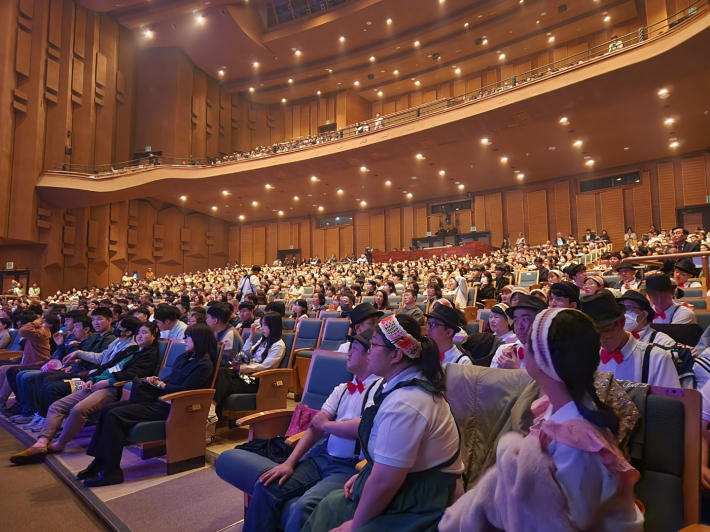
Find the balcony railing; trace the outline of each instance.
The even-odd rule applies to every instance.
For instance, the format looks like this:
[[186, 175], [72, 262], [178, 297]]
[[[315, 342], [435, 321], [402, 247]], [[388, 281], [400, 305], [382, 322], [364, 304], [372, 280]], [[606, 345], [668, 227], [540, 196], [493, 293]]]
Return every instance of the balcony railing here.
[[460, 95], [435, 101], [402, 111], [341, 128], [335, 131], [295, 138], [244, 152], [238, 152], [218, 158], [176, 158], [160, 157], [146, 158], [111, 164], [99, 165], [57, 164], [54, 170], [95, 178], [105, 178], [158, 166], [179, 167], [202, 167], [214, 165], [231, 164], [289, 153], [302, 149], [331, 143], [390, 128], [486, 98], [562, 72], [573, 67], [627, 50], [632, 46], [640, 45], [664, 33], [668, 30], [694, 18], [710, 9], [710, 0], [697, 0], [688, 7], [661, 21], [580, 52], [500, 81]]

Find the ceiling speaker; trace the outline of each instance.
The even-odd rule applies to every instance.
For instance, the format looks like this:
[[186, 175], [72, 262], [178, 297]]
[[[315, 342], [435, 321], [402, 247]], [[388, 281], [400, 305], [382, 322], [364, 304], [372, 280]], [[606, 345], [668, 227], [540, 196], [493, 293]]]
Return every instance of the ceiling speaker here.
[[368, 80], [374, 80], [375, 78], [374, 74], [370, 74], [367, 76]]
[[563, 13], [567, 10], [567, 6], [564, 4], [559, 6], [558, 7], [558, 13]]

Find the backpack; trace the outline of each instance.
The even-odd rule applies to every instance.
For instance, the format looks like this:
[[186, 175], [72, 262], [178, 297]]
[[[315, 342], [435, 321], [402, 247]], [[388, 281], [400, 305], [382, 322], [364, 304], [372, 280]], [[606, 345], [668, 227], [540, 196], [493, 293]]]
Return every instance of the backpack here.
[[497, 349], [502, 343], [502, 339], [494, 334], [486, 332], [470, 334], [461, 344], [461, 348], [471, 359], [473, 365], [479, 366], [490, 367], [492, 359]]
[[[642, 383], [648, 383], [650, 355], [650, 351], [654, 347], [661, 349], [668, 353], [672, 357], [680, 382], [682, 388], [694, 388], [695, 375], [694, 370], [695, 359], [692, 349], [681, 344], [676, 344], [670, 347], [657, 344], [650, 343], [645, 350], [642, 367]], [[651, 342], [655, 338], [655, 334], [651, 337]]]

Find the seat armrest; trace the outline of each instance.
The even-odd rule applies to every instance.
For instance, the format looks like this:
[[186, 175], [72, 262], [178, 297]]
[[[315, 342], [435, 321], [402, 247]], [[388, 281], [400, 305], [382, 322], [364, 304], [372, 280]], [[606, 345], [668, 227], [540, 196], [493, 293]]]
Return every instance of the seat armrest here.
[[306, 433], [306, 431], [302, 431], [302, 432], [296, 434], [286, 439], [285, 442], [288, 446], [294, 447]]
[[198, 389], [172, 393], [159, 397], [162, 402], [171, 401], [187, 397], [193, 397], [198, 398], [202, 396], [209, 395], [211, 398], [214, 394], [215, 390], [213, 389]]
[[8, 351], [2, 350], [4, 351], [0, 351], [0, 360], [11, 360], [16, 357], [22, 357], [23, 353], [23, 351]]
[[297, 356], [300, 352], [307, 351], [314, 351], [318, 348], [316, 347], [312, 347], [314, 348], [301, 348], [294, 351], [293, 350], [292, 356]]
[[269, 411], [261, 412], [243, 417], [236, 420], [235, 423], [238, 426], [247, 426], [261, 422], [267, 421], [284, 417], [292, 417], [294, 410], [284, 409], [278, 409]]
[[124, 381], [119, 381], [114, 383], [113, 386], [117, 388], [120, 387], [124, 386], [133, 381], [126, 380]]
[[262, 378], [266, 377], [283, 375], [284, 377], [292, 373], [292, 369], [269, 369], [250, 374], [248, 376], [256, 378]]

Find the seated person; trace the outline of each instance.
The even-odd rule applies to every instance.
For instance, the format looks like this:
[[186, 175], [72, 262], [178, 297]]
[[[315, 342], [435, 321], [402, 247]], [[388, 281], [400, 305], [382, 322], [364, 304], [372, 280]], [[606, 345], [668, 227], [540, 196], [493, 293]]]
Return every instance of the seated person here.
[[599, 360], [600, 339], [592, 321], [579, 311], [567, 309], [546, 309], [536, 316], [530, 337], [525, 346], [524, 367], [546, 395], [533, 403], [532, 409], [537, 418], [527, 437], [513, 431], [504, 435], [498, 445], [496, 465], [481, 476], [475, 486], [446, 511], [438, 527], [439, 532], [461, 532], [473, 530], [585, 530], [627, 532], [642, 532], [644, 520], [634, 501], [634, 485], [641, 475], [623, 458], [612, 435], [619, 431], [619, 419], [598, 397], [593, 383]]
[[389, 303], [388, 296], [387, 292], [383, 289], [378, 289], [375, 293], [373, 306], [378, 310], [391, 310], [391, 304]]
[[349, 479], [342, 490], [333, 491], [321, 501], [303, 528], [302, 532], [328, 532], [338, 527], [342, 530], [396, 530], [406, 523], [408, 530], [427, 530], [435, 528], [445, 509], [452, 501], [463, 467], [460, 457], [460, 440], [454, 418], [444, 396], [445, 390], [444, 373], [439, 361], [439, 348], [433, 340], [421, 335], [421, 326], [409, 316], [390, 315], [381, 321], [372, 339], [368, 359], [368, 371], [383, 377], [384, 384], [378, 387], [373, 406], [366, 409], [360, 421], [358, 432], [367, 463], [359, 474]]
[[348, 336], [350, 349], [348, 353], [347, 370], [355, 375], [352, 381], [338, 385], [322, 406], [321, 411], [313, 420], [311, 427], [302, 437], [287, 460], [262, 474], [255, 486], [244, 524], [243, 532], [255, 531], [266, 532], [279, 530], [281, 510], [288, 499], [301, 497], [290, 509], [284, 532], [299, 532], [318, 503], [331, 492], [342, 487], [356, 472], [354, 467], [361, 458], [358, 430], [359, 420], [366, 407], [372, 404], [374, 393], [379, 384], [379, 378], [369, 372], [367, 358], [374, 329], [367, 329], [355, 336]]
[[620, 279], [618, 282], [613, 284], [612, 287], [618, 290], [623, 294], [628, 290], [638, 290], [641, 286], [642, 282], [636, 276], [636, 269], [632, 263], [626, 261], [622, 261], [617, 268]]
[[[149, 376], [155, 372], [158, 364], [158, 350], [157, 345], [160, 338], [158, 328], [154, 323], [149, 322], [142, 324], [134, 317], [127, 317], [121, 320], [119, 327], [122, 336], [135, 336], [136, 343], [117, 353], [108, 361], [100, 366], [91, 377], [84, 382], [83, 386], [67, 396], [55, 402], [50, 406], [47, 418], [42, 426], [38, 440], [32, 447], [11, 457], [11, 462], [20, 465], [43, 460], [47, 453], [61, 453], [68, 443], [81, 431], [90, 415], [108, 404], [119, 401], [122, 392], [121, 388], [115, 388], [115, 383]], [[63, 424], [63, 429], [57, 442], [49, 443]]]
[[506, 309], [506, 314], [513, 319], [513, 327], [517, 340], [513, 343], [500, 345], [497, 349], [491, 361], [490, 368], [512, 369], [519, 369], [522, 360], [524, 356], [523, 347], [529, 336], [531, 327], [536, 315], [547, 307], [543, 301], [533, 296], [522, 296], [516, 306]]
[[308, 318], [308, 302], [304, 299], [298, 299], [293, 302], [292, 307], [292, 311], [291, 318], [295, 318], [294, 330], [296, 330], [299, 322], [301, 318]]
[[458, 313], [451, 307], [437, 303], [432, 306], [430, 313], [426, 315], [427, 320], [426, 325], [429, 337], [435, 341], [440, 351], [440, 360], [441, 364], [450, 363], [455, 363], [467, 365], [472, 365], [470, 357], [453, 344], [453, 337], [461, 329], [460, 319]]
[[513, 320], [505, 313], [509, 307], [503, 303], [498, 303], [491, 308], [488, 324], [493, 334], [501, 339], [504, 344], [514, 343], [517, 339], [515, 334], [511, 327], [513, 324]]
[[624, 293], [617, 301], [625, 307], [625, 323], [624, 328], [627, 332], [631, 333], [633, 337], [643, 343], [652, 343], [670, 347], [676, 345], [676, 341], [663, 332], [654, 330], [650, 325], [655, 315], [653, 308], [647, 298], [639, 292], [630, 290]]
[[148, 377], [142, 381], [134, 380], [131, 392], [132, 400], [113, 403], [105, 406], [101, 409], [98, 423], [87, 451], [87, 455], [95, 457], [88, 467], [77, 474], [77, 479], [84, 480], [84, 487], [97, 487], [123, 483], [124, 477], [120, 465], [123, 448], [130, 430], [139, 423], [147, 421], [166, 421], [170, 413], [170, 404], [158, 398], [163, 395], [192, 390], [211, 388], [215, 367], [219, 362], [217, 358], [217, 343], [213, 333], [209, 326], [200, 323], [189, 327], [185, 332], [185, 342], [186, 352], [175, 360], [171, 374], [163, 381], [157, 376]]
[[[357, 334], [363, 334], [364, 331], [370, 329], [374, 330], [384, 312], [376, 310], [372, 304], [368, 303], [362, 303], [354, 307], [349, 317], [352, 330]], [[349, 352], [351, 344], [349, 340], [340, 345], [337, 352]]]
[[424, 314], [421, 309], [416, 306], [416, 300], [417, 296], [415, 291], [411, 289], [406, 289], [403, 294], [403, 306], [394, 311], [396, 315], [408, 315], [417, 321], [420, 325], [424, 325]]
[[692, 323], [697, 323], [696, 317], [692, 309], [674, 300], [675, 288], [670, 277], [664, 274], [652, 274], [647, 277], [646, 282], [646, 288], [647, 296], [655, 312], [655, 317], [652, 323], [671, 323], [675, 324]]
[[160, 304], [156, 309], [154, 316], [154, 321], [160, 330], [160, 338], [165, 339], [175, 339], [182, 340], [184, 337], [184, 331], [188, 326], [180, 320], [180, 312], [176, 307], [164, 304]]
[[[586, 298], [582, 303], [582, 311], [590, 317], [596, 324], [601, 337], [601, 361], [598, 371], [608, 371], [613, 373], [616, 379], [647, 383], [656, 386], [680, 388], [680, 383], [672, 356], [661, 348], [640, 342], [624, 329], [626, 308], [614, 298], [610, 292], [606, 291]], [[646, 356], [649, 356], [648, 377], [643, 379], [643, 361]]]
[[325, 295], [321, 292], [315, 292], [311, 297], [311, 306], [310, 310], [317, 313], [322, 310], [328, 310], [328, 305], [326, 305], [326, 300]]
[[689, 279], [697, 276], [697, 270], [692, 260], [688, 258], [683, 258], [678, 260], [677, 260], [674, 266], [673, 277], [676, 282], [678, 288], [682, 289], [687, 288], [701, 288], [702, 284], [696, 281], [690, 282]]
[[[252, 338], [258, 329], [256, 323], [252, 323], [252, 334], [245, 343], [243, 349], [237, 356], [233, 366], [219, 368], [215, 385], [215, 392], [212, 404], [216, 415], [216, 407], [227, 397], [233, 394], [256, 393], [259, 386], [258, 378], [254, 378], [249, 375], [272, 368], [277, 368], [285, 354], [286, 348], [285, 343], [282, 339], [282, 318], [277, 313], [267, 312], [261, 320], [262, 337], [253, 345]], [[209, 415], [214, 415], [212, 406]]]
[[578, 309], [580, 305], [580, 290], [575, 284], [567, 282], [556, 282], [550, 286], [550, 294], [548, 299], [550, 308], [563, 308]]
[[[340, 317], [344, 318], [348, 318], [356, 304], [356, 300], [355, 296], [350, 290], [342, 292], [339, 298], [339, 305]], [[334, 298], [334, 307], [336, 306], [337, 298]]]
[[12, 321], [8, 318], [0, 318], [0, 350], [6, 350], [10, 345], [11, 339], [9, 329], [13, 328], [12, 327]]
[[[226, 303], [213, 303], [208, 307], [206, 322], [212, 329], [215, 334], [216, 341], [224, 343], [222, 359], [222, 364], [224, 364], [233, 358], [240, 351], [239, 346], [241, 346], [241, 339], [237, 340], [234, 329], [229, 322], [231, 315], [231, 311]], [[250, 325], [254, 323], [252, 318]]]

